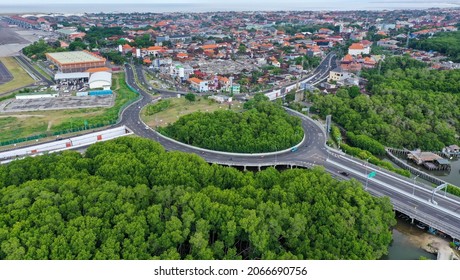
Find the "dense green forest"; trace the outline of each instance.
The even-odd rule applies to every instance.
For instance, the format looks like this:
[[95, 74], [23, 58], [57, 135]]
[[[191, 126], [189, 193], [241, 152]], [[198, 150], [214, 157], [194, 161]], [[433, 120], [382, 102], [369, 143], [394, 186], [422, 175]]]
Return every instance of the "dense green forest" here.
[[437, 33], [434, 37], [430, 38], [421, 39], [416, 41], [412, 41], [411, 46], [413, 48], [419, 49], [427, 51], [437, 51], [448, 56], [452, 61], [456, 62], [460, 62], [460, 30], [455, 32], [445, 32]]
[[84, 156], [73, 151], [28, 158], [0, 166], [0, 259], [378, 259], [385, 253], [392, 238], [390, 228], [395, 222], [389, 198], [376, 198], [365, 192], [356, 180], [337, 181], [319, 167], [312, 170], [295, 169], [279, 172], [272, 168], [256, 173], [238, 171], [234, 168], [210, 165], [196, 155], [177, 152], [167, 152], [157, 143], [143, 138], [126, 137], [90, 146]]
[[46, 59], [46, 57], [45, 53], [50, 52], [59, 52], [66, 51], [66, 49], [60, 47], [60, 43], [59, 45], [51, 45], [46, 42], [42, 39], [39, 40], [23, 48], [22, 51], [26, 56], [35, 60], [41, 59], [42, 60]]
[[[339, 89], [335, 95], [318, 95], [313, 97], [314, 103], [314, 108], [323, 118], [330, 113], [334, 121], [343, 126], [346, 130], [355, 134], [368, 136], [387, 146], [412, 149], [419, 148], [432, 151], [441, 150], [444, 146], [459, 143], [456, 134], [460, 134], [460, 74], [459, 70], [446, 71], [430, 70], [422, 63], [406, 57], [388, 57], [382, 65], [380, 75], [377, 69], [366, 71], [362, 75], [369, 80], [367, 89], [371, 96], [360, 94], [356, 96], [350, 93], [350, 89]], [[367, 146], [372, 143], [366, 140]], [[380, 146], [375, 148], [381, 150]]]
[[188, 144], [209, 149], [222, 151], [248, 153], [269, 152], [280, 150], [287, 149], [297, 144], [302, 140], [304, 133], [300, 124], [300, 119], [288, 115], [280, 105], [268, 101], [268, 98], [262, 94], [258, 94], [255, 98], [245, 104], [246, 111], [242, 113], [220, 110], [210, 113], [198, 112], [183, 116], [176, 122], [158, 130], [162, 133], [162, 134]]

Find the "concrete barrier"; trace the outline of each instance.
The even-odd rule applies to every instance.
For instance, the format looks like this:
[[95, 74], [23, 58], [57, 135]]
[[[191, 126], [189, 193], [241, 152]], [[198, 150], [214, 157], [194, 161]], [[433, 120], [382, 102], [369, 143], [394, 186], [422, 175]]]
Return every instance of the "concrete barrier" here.
[[64, 139], [27, 147], [1, 152], [0, 153], [0, 159], [2, 164], [8, 162], [17, 158], [22, 158], [26, 156], [31, 156], [40, 155], [45, 153], [49, 153], [66, 150], [73, 149], [90, 145], [101, 141], [105, 141], [124, 136], [134, 134], [124, 126], [113, 128], [101, 131]]

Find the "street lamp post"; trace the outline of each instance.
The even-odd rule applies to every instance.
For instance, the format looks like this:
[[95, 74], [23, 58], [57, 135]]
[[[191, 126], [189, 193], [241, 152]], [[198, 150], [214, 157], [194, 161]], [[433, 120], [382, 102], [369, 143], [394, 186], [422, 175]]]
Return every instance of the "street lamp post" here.
[[415, 186], [417, 177], [421, 176], [420, 175], [420, 174], [414, 177], [414, 182], [412, 195], [414, 196], [415, 194]]
[[367, 158], [366, 161], [366, 171], [365, 169], [366, 179], [365, 190], [367, 190], [368, 185], [368, 181], [369, 177], [367, 169], [368, 167], [368, 160], [371, 158]]

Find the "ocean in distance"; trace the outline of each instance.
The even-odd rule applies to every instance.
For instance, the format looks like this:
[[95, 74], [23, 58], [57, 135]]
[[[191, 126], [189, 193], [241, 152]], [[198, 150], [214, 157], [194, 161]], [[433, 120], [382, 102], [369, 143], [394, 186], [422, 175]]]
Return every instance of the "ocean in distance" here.
[[417, 1], [412, 0], [402, 1], [370, 0], [359, 0], [341, 1], [337, 0], [315, 1], [315, 3], [309, 3], [302, 1], [289, 0], [281, 3], [273, 0], [267, 1], [235, 1], [223, 3], [213, 2], [179, 3], [123, 4], [119, 3], [105, 4], [90, 3], [48, 4], [10, 5], [0, 4], [0, 14], [50, 13], [75, 14], [104, 12], [105, 13], [119, 13], [152, 12], [156, 13], [179, 12], [205, 12], [228, 11], [316, 11], [334, 10], [338, 11], [353, 10], [386, 10], [409, 9], [450, 8], [460, 8], [460, 1], [425, 1], [421, 0]]

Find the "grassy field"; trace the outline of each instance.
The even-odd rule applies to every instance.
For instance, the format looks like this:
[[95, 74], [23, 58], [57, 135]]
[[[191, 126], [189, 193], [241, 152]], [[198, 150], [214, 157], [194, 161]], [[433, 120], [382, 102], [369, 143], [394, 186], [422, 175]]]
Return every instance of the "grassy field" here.
[[[61, 136], [73, 130], [84, 130], [85, 126], [84, 122], [87, 121], [89, 129], [104, 125], [108, 125], [116, 121], [119, 111], [124, 104], [134, 99], [137, 95], [128, 88], [124, 82], [124, 75], [122, 73], [113, 75], [113, 87], [116, 94], [115, 106], [108, 108], [91, 108], [68, 110], [40, 111], [0, 114], [0, 142], [9, 141], [20, 138], [30, 137], [31, 136], [45, 134], [52, 137], [47, 139], [56, 138], [55, 134], [59, 133]], [[8, 146], [3, 146], [2, 150]]]
[[[212, 112], [221, 109], [225, 110], [229, 108], [229, 104], [219, 104], [212, 100], [206, 99], [202, 97], [193, 102], [189, 102], [184, 98], [175, 98], [171, 99], [171, 106], [166, 110], [147, 117], [145, 113], [145, 107], [141, 113], [142, 120], [151, 127], [161, 126], [162, 127], [166, 126], [167, 124], [175, 122], [181, 116], [195, 112], [199, 111], [204, 112]], [[231, 109], [235, 111], [241, 111], [243, 108], [243, 104], [238, 101], [233, 101]]]
[[0, 61], [3, 63], [13, 76], [13, 80], [4, 84], [0, 85], [0, 95], [7, 92], [29, 85], [34, 83], [34, 81], [27, 73], [17, 62], [13, 57], [4, 57], [0, 59]]

